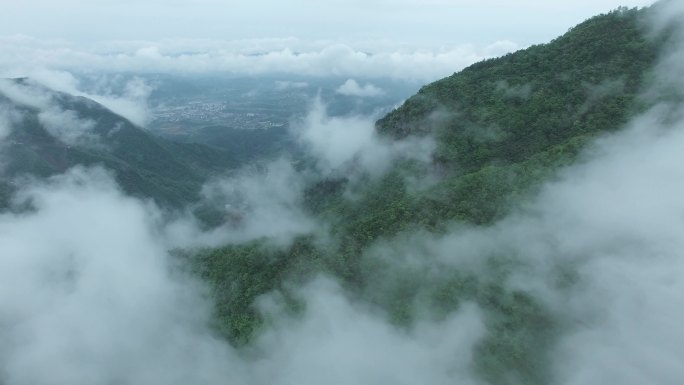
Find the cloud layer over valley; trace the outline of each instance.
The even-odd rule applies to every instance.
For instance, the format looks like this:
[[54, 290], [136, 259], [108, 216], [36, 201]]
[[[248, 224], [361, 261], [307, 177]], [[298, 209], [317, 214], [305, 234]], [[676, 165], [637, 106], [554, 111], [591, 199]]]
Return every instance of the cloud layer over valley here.
[[[453, 221], [441, 227], [406, 227], [396, 235], [378, 238], [359, 254], [360, 264], [371, 278], [366, 286], [355, 288], [319, 265], [325, 257], [345, 264], [347, 255], [336, 251], [335, 221], [306, 207], [305, 196], [312, 182], [343, 177], [370, 185], [407, 158], [431, 170], [437, 137], [393, 141], [376, 133], [373, 116], [330, 116], [320, 98], [314, 100], [307, 115], [291, 121], [290, 129], [301, 155], [266, 160], [231, 172], [212, 174], [201, 193], [202, 203], [218, 209], [221, 225], [207, 230], [188, 214], [195, 206], [171, 212], [148, 200], [127, 196], [102, 166], [73, 168], [55, 177], [13, 180], [14, 197], [0, 215], [0, 385], [170, 384], [331, 385], [353, 384], [497, 384], [679, 384], [684, 376], [684, 311], [677, 306], [684, 298], [684, 116], [680, 113], [683, 87], [679, 63], [684, 54], [684, 34], [675, 29], [676, 43], [669, 47], [643, 96], [656, 105], [632, 118], [621, 130], [594, 137], [571, 166], [563, 167], [502, 219], [480, 226]], [[308, 51], [280, 49], [235, 53], [209, 40], [207, 53], [183, 53], [184, 49], [137, 45], [103, 53], [20, 37], [0, 41], [11, 52], [0, 64], [5, 71], [39, 53], [49, 68], [88, 71], [236, 72], [254, 74], [277, 72], [313, 75], [339, 75], [349, 79], [338, 92], [370, 97], [379, 92], [365, 77], [386, 76], [424, 80], [446, 75], [492, 52], [465, 53], [461, 49], [440, 53], [367, 53], [341, 45], [321, 45]], [[218, 333], [216, 298], [263, 289], [240, 287], [250, 280], [240, 274], [214, 287], [220, 271], [209, 271], [204, 282], [190, 266], [206, 247], [237, 248], [220, 266], [245, 262], [249, 274], [279, 281], [247, 307], [263, 319], [250, 343], [230, 342]], [[0, 92], [17, 105], [38, 109], [42, 125], [63, 141], [77, 146], [92, 126], [63, 108], [58, 110], [48, 94], [4, 80]], [[312, 274], [284, 277], [264, 268], [289, 264], [265, 252], [266, 265], [240, 260], [253, 249], [284, 251], [308, 235], [318, 247], [308, 266], [295, 266]], [[118, 91], [104, 92], [95, 99], [141, 124], [147, 120], [145, 103], [152, 86], [135, 78]], [[76, 92], [79, 84], [68, 73], [39, 70], [34, 73], [44, 84], [59, 90]], [[0, 106], [0, 144], [9, 133], [22, 112]], [[684, 8], [674, 0], [662, 7], [663, 20], [680, 22]], [[518, 96], [511, 103], [521, 103], [534, 89], [500, 83]], [[383, 306], [385, 299], [394, 295], [404, 317]], [[309, 87], [305, 82], [281, 82], [283, 90]], [[438, 300], [451, 306], [432, 306]], [[112, 86], [104, 79], [102, 89]]]

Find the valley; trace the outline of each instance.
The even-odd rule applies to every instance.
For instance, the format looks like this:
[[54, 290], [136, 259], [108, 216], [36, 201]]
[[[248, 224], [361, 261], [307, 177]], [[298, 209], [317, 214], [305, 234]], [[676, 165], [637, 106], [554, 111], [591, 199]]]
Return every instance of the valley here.
[[[422, 87], [413, 80], [338, 76], [121, 74], [106, 78], [80, 73], [81, 95], [56, 90], [28, 77], [0, 80], [0, 246], [0, 281], [12, 282], [24, 295], [0, 294], [0, 342], [9, 341], [7, 349], [0, 348], [0, 385], [39, 383], [43, 376], [23, 374], [28, 365], [65, 367], [56, 384], [85, 383], [80, 376], [102, 384], [201, 383], [288, 384], [522, 384], [677, 383], [681, 373], [680, 312], [671, 306], [681, 299], [684, 172], [679, 161], [684, 140], [681, 15], [675, 2], [662, 1], [644, 8], [622, 7], [587, 19], [551, 41], [478, 62]], [[111, 109], [114, 90], [132, 93], [132, 85], [144, 84], [147, 124], [141, 125]]]

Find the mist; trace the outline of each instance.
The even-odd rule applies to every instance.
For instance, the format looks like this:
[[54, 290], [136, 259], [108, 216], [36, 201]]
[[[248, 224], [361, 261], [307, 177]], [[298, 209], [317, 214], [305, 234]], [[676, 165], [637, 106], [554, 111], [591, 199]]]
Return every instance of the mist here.
[[32, 80], [53, 90], [67, 93], [77, 96], [83, 96], [101, 104], [117, 114], [124, 117], [139, 127], [145, 127], [152, 117], [147, 101], [155, 86], [138, 77], [133, 77], [121, 85], [117, 76], [100, 75], [95, 87], [91, 92], [84, 91], [80, 81], [70, 72], [58, 70], [38, 69], [25, 74]]
[[189, 212], [167, 225], [167, 230], [170, 240], [178, 247], [198, 247], [219, 246], [229, 243], [241, 243], [265, 238], [275, 245], [286, 246], [297, 236], [317, 232], [325, 234], [325, 226], [307, 213], [302, 202], [302, 195], [308, 178], [296, 171], [290, 159], [280, 158], [261, 166], [247, 166], [231, 174], [209, 180], [202, 189], [201, 203], [217, 209], [223, 216], [224, 220], [221, 226], [209, 231], [203, 230], [201, 225]]
[[376, 177], [384, 173], [396, 162], [401, 159], [413, 159], [423, 162], [429, 162], [435, 146], [434, 139], [430, 137], [418, 138], [410, 138], [400, 141], [393, 141], [379, 136], [375, 130], [375, 121], [380, 117], [375, 115], [329, 116], [326, 106], [318, 96], [312, 102], [308, 113], [303, 119], [295, 120], [291, 125], [291, 130], [299, 143], [316, 162], [319, 169], [325, 174], [344, 171], [353, 177], [355, 174], [366, 173]]
[[[501, 334], [496, 313], [474, 297], [452, 298], [457, 305], [447, 310], [432, 308], [426, 299], [432, 287], [460, 275], [501, 286], [501, 296], [523, 293], [550, 322], [548, 343], [538, 349], [547, 361], [548, 383], [565, 385], [605, 383], [634, 384], [679, 384], [684, 376], [684, 311], [677, 307], [684, 297], [684, 168], [684, 122], [676, 101], [663, 101], [663, 89], [681, 91], [679, 60], [684, 53], [684, 44], [674, 44], [658, 66], [654, 83], [642, 96], [659, 103], [631, 120], [620, 131], [600, 136], [585, 147], [574, 165], [563, 168], [502, 219], [485, 227], [452, 221], [440, 232], [411, 229], [373, 243], [362, 255], [364, 265], [382, 268], [364, 292], [351, 290], [327, 271], [304, 280], [286, 280], [283, 286], [258, 297], [251, 307], [265, 320], [250, 343], [240, 347], [216, 333], [213, 289], [190, 271], [173, 251], [235, 245], [263, 240], [276, 248], [286, 249], [300, 236], [311, 236], [324, 245], [335, 242], [329, 223], [306, 209], [303, 194], [310, 183], [329, 175], [380, 177], [404, 159], [430, 164], [435, 143], [432, 138], [389, 141], [376, 135], [373, 116], [330, 117], [320, 99], [314, 100], [307, 116], [292, 122], [292, 133], [314, 167], [306, 168], [287, 156], [213, 177], [202, 188], [201, 202], [221, 209], [222, 225], [207, 230], [187, 211], [169, 212], [151, 201], [127, 196], [106, 169], [77, 167], [51, 178], [19, 180], [11, 207], [0, 213], [0, 384], [302, 384], [491, 384], [480, 363], [490, 354], [507, 354], [482, 348], [484, 342]], [[92, 126], [63, 111], [57, 111], [40, 89], [30, 95], [3, 81], [0, 90], [16, 103], [40, 109], [46, 128], [66, 143], [81, 144]], [[398, 322], [378, 303], [405, 279], [418, 283], [412, 297], [403, 303], [412, 315], [410, 322]], [[126, 85], [120, 106], [134, 121], [145, 122], [145, 111], [131, 106], [148, 98], [151, 86], [137, 79]], [[0, 109], [0, 138], [10, 133], [18, 111]], [[72, 78], [53, 76], [51, 86], [67, 91], [77, 89]], [[376, 91], [355, 81], [346, 90], [368, 98]], [[615, 80], [595, 87], [595, 98], [620, 86]], [[662, 11], [681, 18], [681, 3], [669, 2]], [[514, 373], [499, 373], [507, 384], [521, 383]], [[103, 95], [118, 103], [104, 80]], [[512, 96], [522, 98], [531, 90], [521, 87]], [[281, 84], [285, 87], [307, 87], [303, 84]], [[512, 318], [524, 310], [511, 308]], [[672, 22], [670, 15], [658, 22]]]

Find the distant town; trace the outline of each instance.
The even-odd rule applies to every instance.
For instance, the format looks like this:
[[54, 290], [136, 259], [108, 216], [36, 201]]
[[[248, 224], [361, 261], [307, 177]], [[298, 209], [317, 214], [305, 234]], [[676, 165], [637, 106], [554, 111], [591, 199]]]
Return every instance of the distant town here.
[[237, 110], [232, 106], [227, 103], [217, 102], [204, 102], [194, 101], [186, 104], [175, 106], [162, 106], [158, 107], [153, 111], [154, 115], [154, 119], [151, 125], [153, 128], [164, 131], [170, 129], [193, 126], [219, 125], [237, 128], [252, 129], [267, 129], [273, 127], [281, 127], [286, 125], [288, 121], [287, 117], [281, 116], [277, 116], [272, 113], [262, 112], [248, 112]]

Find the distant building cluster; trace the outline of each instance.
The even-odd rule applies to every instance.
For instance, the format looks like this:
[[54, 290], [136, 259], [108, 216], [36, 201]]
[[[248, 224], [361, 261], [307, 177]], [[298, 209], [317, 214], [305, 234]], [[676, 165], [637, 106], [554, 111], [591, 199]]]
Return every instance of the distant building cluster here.
[[154, 110], [154, 120], [152, 125], [156, 127], [161, 127], [180, 124], [203, 125], [223, 125], [237, 128], [256, 129], [265, 129], [273, 127], [280, 127], [286, 125], [286, 119], [264, 112], [248, 112], [233, 108], [228, 103], [214, 102], [209, 103], [199, 102], [191, 102], [177, 106], [165, 106], [159, 107]]

